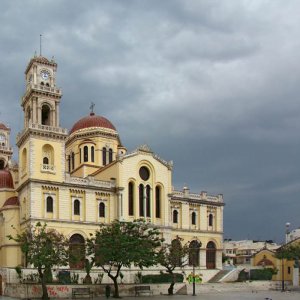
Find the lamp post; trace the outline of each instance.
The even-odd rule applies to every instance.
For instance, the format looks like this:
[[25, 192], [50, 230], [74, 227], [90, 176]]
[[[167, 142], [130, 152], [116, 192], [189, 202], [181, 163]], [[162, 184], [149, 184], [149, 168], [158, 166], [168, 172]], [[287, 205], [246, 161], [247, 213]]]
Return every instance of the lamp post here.
[[285, 243], [282, 247], [282, 267], [281, 265], [282, 271], [281, 269], [282, 273], [281, 272], [282, 280], [282, 284], [281, 291], [284, 292], [285, 290], [284, 281], [285, 283], [284, 264], [284, 258], [283, 253], [285, 252], [283, 252], [285, 244], [289, 243], [288, 242], [288, 240], [289, 228], [291, 224], [288, 221], [285, 225], [286, 230], [285, 231]]
[[199, 242], [198, 243], [197, 247], [194, 247], [189, 250], [193, 251], [190, 253], [194, 254], [192, 255], [193, 271], [193, 292], [192, 296], [196, 296], [196, 292], [194, 291], [196, 291], [195, 282], [195, 269], [197, 254], [196, 256], [196, 251], [199, 251], [199, 255], [198, 259], [199, 265], [200, 267], [200, 251], [202, 244], [203, 243]]

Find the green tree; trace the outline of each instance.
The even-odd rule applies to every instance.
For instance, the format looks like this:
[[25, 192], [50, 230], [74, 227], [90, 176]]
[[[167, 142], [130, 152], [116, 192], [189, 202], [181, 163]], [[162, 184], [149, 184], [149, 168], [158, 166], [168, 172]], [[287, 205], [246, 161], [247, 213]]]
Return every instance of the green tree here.
[[300, 245], [298, 244], [294, 245], [285, 245], [276, 250], [276, 257], [280, 259], [285, 259], [289, 260], [300, 259]]
[[35, 226], [29, 227], [21, 233], [17, 233], [15, 237], [10, 235], [8, 238], [19, 243], [20, 247], [26, 258], [26, 266], [29, 264], [36, 268], [42, 285], [42, 299], [49, 300], [46, 283], [46, 279], [47, 275], [53, 266], [63, 266], [68, 265], [68, 241], [64, 236], [53, 229], [48, 229], [46, 222], [42, 225], [39, 221]]
[[188, 264], [188, 258], [189, 248], [188, 244], [186, 244], [182, 245], [182, 243], [183, 239], [177, 236], [174, 240], [172, 240], [171, 244], [163, 244], [159, 252], [159, 262], [162, 266], [166, 268], [167, 272], [171, 275], [172, 280], [169, 288], [168, 289], [168, 293], [169, 295], [173, 295], [174, 290], [174, 286], [176, 282], [176, 275], [174, 272], [176, 268], [178, 268], [182, 270], [182, 268]]
[[114, 284], [114, 297], [119, 299], [118, 279], [120, 276], [122, 267], [129, 267], [132, 265], [137, 266], [141, 269], [147, 267], [157, 264], [158, 254], [158, 249], [161, 245], [163, 239], [161, 239], [159, 230], [140, 220], [132, 222], [122, 222], [117, 220], [107, 225], [101, 224], [99, 229], [96, 232], [87, 242], [87, 252], [92, 258], [95, 265], [102, 268], [105, 273], [110, 277]]

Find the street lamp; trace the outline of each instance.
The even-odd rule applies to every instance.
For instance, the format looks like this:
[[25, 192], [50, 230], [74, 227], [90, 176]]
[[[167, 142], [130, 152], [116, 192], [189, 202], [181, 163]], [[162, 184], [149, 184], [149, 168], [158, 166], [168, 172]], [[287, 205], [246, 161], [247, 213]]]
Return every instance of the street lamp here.
[[195, 289], [196, 291], [195, 284], [195, 269], [197, 254], [196, 256], [196, 251], [199, 251], [199, 255], [198, 260], [200, 265], [200, 249], [202, 245], [203, 244], [199, 241], [197, 245], [197, 247], [194, 247], [190, 249], [190, 250], [193, 255], [192, 254], [193, 271], [193, 292], [192, 296], [196, 296]]
[[285, 290], [284, 281], [285, 283], [284, 272], [284, 257], [283, 252], [285, 244], [289, 243], [288, 242], [288, 238], [289, 230], [291, 224], [288, 221], [285, 225], [286, 230], [285, 231], [285, 243], [282, 247], [282, 258], [281, 256], [282, 262], [282, 271], [281, 269], [282, 273], [282, 284], [281, 291], [284, 292]]

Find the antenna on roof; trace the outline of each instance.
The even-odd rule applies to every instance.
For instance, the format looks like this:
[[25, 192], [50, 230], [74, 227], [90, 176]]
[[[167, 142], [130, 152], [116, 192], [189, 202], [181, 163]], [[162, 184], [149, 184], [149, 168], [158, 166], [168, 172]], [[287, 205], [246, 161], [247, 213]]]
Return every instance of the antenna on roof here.
[[40, 56], [42, 56], [42, 34], [40, 34]]
[[94, 115], [94, 111], [95, 103], [91, 102], [90, 108], [91, 112], [90, 115]]

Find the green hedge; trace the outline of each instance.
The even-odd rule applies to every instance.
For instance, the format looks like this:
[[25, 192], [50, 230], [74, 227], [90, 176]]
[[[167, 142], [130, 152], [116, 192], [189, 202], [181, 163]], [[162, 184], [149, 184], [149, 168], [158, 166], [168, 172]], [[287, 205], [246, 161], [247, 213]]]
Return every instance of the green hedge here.
[[59, 271], [58, 276], [59, 283], [64, 284], [71, 284], [71, 279], [70, 272], [68, 271]]
[[[172, 281], [172, 275], [165, 273], [161, 274], [153, 275], [148, 275], [142, 276], [142, 283], [171, 283]], [[176, 273], [175, 276], [175, 282], [183, 282], [184, 276], [181, 274]]]
[[271, 280], [273, 275], [273, 274], [277, 273], [271, 268], [266, 268], [264, 269], [252, 269], [250, 272], [250, 280]]

